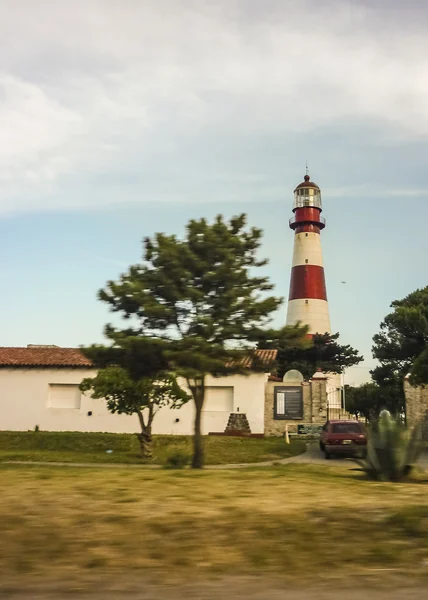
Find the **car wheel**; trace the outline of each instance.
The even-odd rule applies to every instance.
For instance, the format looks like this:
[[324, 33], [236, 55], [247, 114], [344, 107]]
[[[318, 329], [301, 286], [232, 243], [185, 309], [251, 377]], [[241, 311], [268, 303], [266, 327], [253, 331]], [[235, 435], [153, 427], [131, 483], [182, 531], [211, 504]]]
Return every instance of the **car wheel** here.
[[324, 453], [325, 455], [325, 459], [327, 459], [327, 460], [331, 458], [331, 454], [329, 452], [325, 451]]

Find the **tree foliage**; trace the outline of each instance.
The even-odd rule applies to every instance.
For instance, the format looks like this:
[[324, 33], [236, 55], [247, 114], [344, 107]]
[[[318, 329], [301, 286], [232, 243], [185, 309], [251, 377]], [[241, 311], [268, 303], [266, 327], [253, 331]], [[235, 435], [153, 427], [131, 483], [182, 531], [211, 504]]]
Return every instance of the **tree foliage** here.
[[227, 222], [219, 215], [211, 225], [204, 219], [189, 221], [184, 239], [161, 233], [144, 240], [144, 254], [142, 262], [133, 266], [116, 281], [110, 281], [99, 293], [100, 299], [110, 305], [111, 310], [119, 313], [133, 323], [128, 330], [117, 331], [110, 327], [108, 331], [110, 337], [137, 340], [146, 348], [156, 343], [159, 349], [161, 360], [165, 359], [170, 369], [187, 380], [196, 408], [193, 467], [200, 468], [203, 464], [203, 451], [201, 433], [201, 417], [205, 394], [206, 375], [220, 376], [238, 373], [247, 374], [248, 370], [242, 359], [250, 353], [253, 359], [252, 370], [265, 370], [268, 366], [262, 363], [251, 349], [257, 342], [283, 336], [285, 330], [277, 331], [267, 329], [270, 317], [283, 300], [267, 294], [274, 288], [267, 277], [255, 275], [256, 270], [268, 262], [258, 259], [257, 254], [261, 243], [262, 231], [256, 228], [246, 228], [246, 216], [242, 214]]
[[108, 366], [99, 371], [94, 378], [85, 378], [80, 385], [80, 389], [85, 392], [91, 392], [91, 397], [97, 399], [105, 399], [109, 412], [129, 415], [136, 414], [139, 420], [141, 431], [138, 436], [140, 441], [142, 456], [146, 458], [152, 458], [152, 424], [156, 413], [161, 407], [180, 408], [189, 398], [185, 391], [181, 388], [174, 377], [169, 373], [159, 374], [157, 378], [145, 377], [138, 379], [133, 379], [127, 370], [118, 366]]
[[397, 416], [404, 414], [405, 410], [405, 401], [403, 375], [399, 370], [394, 370], [390, 364], [382, 364], [370, 371], [373, 382], [377, 390], [378, 399], [377, 404], [380, 410], [382, 406], [386, 407], [391, 413]]
[[106, 338], [111, 342], [109, 346], [96, 344], [82, 348], [82, 352], [91, 360], [96, 368], [101, 369], [111, 366], [121, 366], [134, 381], [147, 377], [155, 378], [169, 369], [169, 364], [164, 354], [162, 343], [155, 338], [141, 337], [131, 329], [119, 331], [108, 325], [104, 331]]
[[428, 286], [412, 293], [402, 300], [392, 302], [391, 306], [393, 310], [385, 317], [380, 326], [380, 332], [373, 337], [373, 356], [380, 362], [380, 366], [371, 371], [373, 379], [385, 393], [389, 394], [393, 403], [395, 404], [393, 412], [398, 413], [404, 410], [405, 401], [403, 387], [403, 378], [410, 373], [411, 384], [428, 384]]
[[410, 382], [415, 385], [428, 385], [428, 348], [427, 348], [421, 352], [415, 360], [412, 368], [411, 373]]
[[[277, 375], [282, 378], [289, 369], [296, 369], [301, 372], [306, 380], [310, 379], [319, 368], [326, 373], [341, 373], [347, 368], [361, 362], [363, 358], [357, 351], [349, 345], [338, 344], [339, 334], [315, 334], [303, 345], [296, 336], [297, 343], [293, 344], [292, 329], [291, 327], [288, 338], [269, 341], [268, 347], [274, 347], [278, 349], [277, 364]], [[258, 347], [267, 347], [267, 343], [260, 343]], [[301, 328], [297, 327], [296, 332]]]
[[395, 398], [391, 396], [389, 389], [385, 389], [373, 382], [354, 387], [350, 386], [345, 386], [346, 398], [346, 410], [357, 417], [363, 416], [368, 421], [375, 422], [382, 410], [389, 410], [392, 414], [396, 412], [397, 403]]

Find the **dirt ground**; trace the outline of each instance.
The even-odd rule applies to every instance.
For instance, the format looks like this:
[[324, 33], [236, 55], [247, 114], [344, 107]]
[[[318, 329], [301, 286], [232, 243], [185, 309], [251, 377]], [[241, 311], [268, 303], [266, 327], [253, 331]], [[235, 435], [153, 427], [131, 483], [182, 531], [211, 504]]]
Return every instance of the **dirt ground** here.
[[252, 580], [238, 578], [234, 579], [229, 579], [217, 581], [210, 581], [178, 587], [170, 586], [166, 587], [149, 585], [134, 588], [126, 592], [116, 590], [97, 592], [91, 592], [43, 590], [34, 590], [23, 593], [5, 592], [1, 594], [2, 600], [66, 600], [195, 600], [230, 600], [347, 600], [382, 600], [425, 600], [428, 596], [428, 584], [415, 587], [408, 586], [386, 587], [375, 585], [368, 587], [360, 582], [349, 583], [344, 587], [332, 581], [328, 586], [324, 581], [319, 587], [315, 586], [306, 587], [303, 581], [300, 587], [291, 587], [287, 584], [272, 584], [268, 579], [256, 578]]

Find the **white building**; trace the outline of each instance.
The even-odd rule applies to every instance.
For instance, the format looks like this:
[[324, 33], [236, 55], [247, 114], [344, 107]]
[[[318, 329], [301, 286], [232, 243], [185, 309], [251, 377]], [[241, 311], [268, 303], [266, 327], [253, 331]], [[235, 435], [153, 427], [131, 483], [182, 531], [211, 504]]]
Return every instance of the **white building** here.
[[[36, 426], [45, 431], [82, 431], [125, 433], [139, 432], [138, 416], [109, 414], [104, 400], [95, 400], [80, 392], [79, 385], [85, 377], [95, 376], [96, 372], [91, 364], [78, 349], [49, 346], [29, 346], [25, 348], [12, 348], [0, 347], [0, 430], [11, 430], [18, 431], [33, 430]], [[264, 414], [265, 388], [269, 373], [251, 373], [250, 363], [248, 376], [236, 375], [218, 378], [208, 377], [202, 425], [204, 434], [224, 432], [231, 412], [246, 413], [252, 434], [262, 434], [264, 430]], [[154, 418], [153, 433], [190, 435], [193, 431], [194, 402], [190, 401], [179, 410], [162, 408]], [[259, 351], [269, 365], [275, 357], [276, 350]]]

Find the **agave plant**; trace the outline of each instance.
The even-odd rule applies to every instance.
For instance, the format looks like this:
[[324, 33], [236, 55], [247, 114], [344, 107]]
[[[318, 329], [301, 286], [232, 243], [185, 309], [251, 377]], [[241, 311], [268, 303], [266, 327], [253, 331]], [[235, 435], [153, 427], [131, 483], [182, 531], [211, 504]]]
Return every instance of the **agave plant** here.
[[421, 437], [421, 427], [417, 426], [411, 430], [407, 429], [398, 419], [393, 419], [388, 413], [382, 415], [369, 436], [366, 459], [358, 461], [368, 476], [373, 480], [398, 482], [407, 477], [416, 463], [422, 450]]

